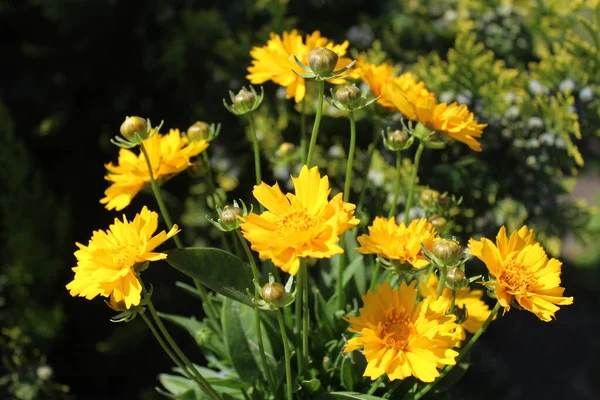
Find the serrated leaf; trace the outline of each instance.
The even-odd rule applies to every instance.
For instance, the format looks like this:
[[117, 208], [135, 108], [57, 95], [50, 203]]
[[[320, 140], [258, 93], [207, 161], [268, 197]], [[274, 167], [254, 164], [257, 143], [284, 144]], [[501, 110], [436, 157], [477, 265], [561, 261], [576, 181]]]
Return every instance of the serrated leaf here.
[[237, 257], [223, 250], [215, 248], [185, 248], [171, 250], [167, 252], [168, 256], [166, 260], [170, 265], [208, 287], [216, 292], [232, 299], [253, 307], [251, 300], [245, 290], [252, 287], [252, 274], [249, 265]]

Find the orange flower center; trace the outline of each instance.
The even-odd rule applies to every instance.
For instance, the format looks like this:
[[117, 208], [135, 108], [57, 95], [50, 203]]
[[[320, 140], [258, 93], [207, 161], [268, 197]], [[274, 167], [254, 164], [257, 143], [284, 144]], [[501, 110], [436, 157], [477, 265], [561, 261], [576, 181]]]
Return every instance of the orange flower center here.
[[314, 218], [305, 210], [301, 210], [299, 211], [295, 211], [286, 215], [282, 217], [278, 223], [278, 227], [280, 232], [298, 231], [306, 231], [315, 226], [316, 222]]
[[408, 339], [411, 332], [411, 325], [410, 320], [403, 316], [397, 317], [389, 316], [383, 326], [382, 335], [386, 346], [401, 350], [405, 348], [408, 343]]
[[529, 291], [530, 286], [537, 282], [535, 275], [527, 268], [517, 263], [513, 260], [505, 264], [497, 280], [512, 291], [519, 292]]

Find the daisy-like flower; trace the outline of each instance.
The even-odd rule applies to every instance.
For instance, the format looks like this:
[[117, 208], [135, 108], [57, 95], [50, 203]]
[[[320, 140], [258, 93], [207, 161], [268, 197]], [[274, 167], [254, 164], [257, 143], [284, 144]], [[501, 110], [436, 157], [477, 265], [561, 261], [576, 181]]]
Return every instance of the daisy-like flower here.
[[559, 309], [558, 305], [569, 305], [573, 303], [573, 297], [563, 297], [564, 288], [560, 287], [561, 262], [554, 258], [548, 259], [545, 251], [535, 239], [535, 232], [524, 226], [520, 229], [513, 231], [508, 239], [505, 226], [501, 228], [496, 238], [496, 244], [486, 238], [479, 240], [470, 239], [469, 246], [472, 254], [484, 262], [493, 280], [485, 284], [494, 290], [499, 304], [504, 307], [504, 312], [509, 311], [513, 299], [521, 307], [533, 313], [543, 321], [550, 322]]
[[390, 218], [376, 217], [372, 224], [368, 229], [369, 233], [361, 235], [357, 240], [361, 246], [355, 249], [362, 254], [375, 254], [390, 261], [396, 261], [402, 264], [410, 264], [415, 269], [420, 269], [425, 267], [429, 264], [422, 252], [421, 242], [428, 248], [431, 249], [436, 235], [433, 225], [424, 218], [411, 221], [407, 227], [404, 223], [397, 225], [395, 217]]
[[358, 224], [359, 220], [354, 217], [355, 204], [343, 202], [341, 192], [328, 201], [330, 191], [328, 177], [321, 177], [317, 167], [311, 169], [304, 165], [297, 179], [292, 177], [296, 194], [288, 193], [284, 195], [277, 184], [270, 186], [263, 182], [253, 188], [253, 196], [268, 210], [259, 215], [252, 213], [245, 217], [240, 217], [244, 221], [241, 225], [243, 235], [251, 244], [251, 248], [259, 253], [260, 259], [269, 259], [278, 267], [292, 275], [296, 274], [300, 265], [299, 258], [329, 258], [336, 254], [343, 254], [343, 249], [338, 245], [339, 235]]
[[[137, 155], [130, 150], [121, 148], [119, 152], [118, 164], [109, 163], [105, 165], [107, 172], [105, 179], [113, 183], [104, 192], [105, 197], [99, 201], [109, 210], [120, 211], [129, 205], [132, 199], [145, 187], [150, 184], [150, 176], [146, 160], [143, 152]], [[206, 140], [190, 141], [186, 136], [182, 136], [178, 129], [171, 129], [168, 134], [162, 135], [158, 133], [143, 141], [145, 148], [148, 153], [154, 176], [157, 181], [179, 173], [191, 165], [190, 158], [202, 153], [209, 145]]]
[[479, 124], [475, 119], [473, 113], [469, 111], [466, 105], [450, 104], [437, 102], [434, 95], [426, 89], [423, 83], [416, 83], [413, 76], [404, 78], [404, 84], [396, 82], [384, 88], [383, 92], [385, 97], [408, 119], [421, 123], [427, 127], [448, 137], [466, 144], [473, 150], [482, 151], [481, 145], [477, 139], [482, 136], [483, 130], [488, 124]]
[[384, 63], [377, 65], [369, 63], [360, 58], [359, 58], [354, 68], [354, 73], [369, 86], [372, 96], [377, 97], [381, 96], [377, 101], [377, 103], [384, 107], [391, 109], [397, 108], [387, 98], [383, 96], [383, 88], [392, 83], [395, 77], [394, 74], [394, 67], [388, 63]]
[[[304, 73], [293, 59], [295, 55], [303, 64], [308, 65], [308, 52], [318, 47], [327, 48], [337, 53], [340, 57], [334, 70], [340, 69], [351, 63], [350, 59], [341, 57], [346, 53], [349, 43], [335, 44], [324, 37], [323, 38], [318, 30], [307, 36], [304, 42], [302, 35], [299, 35], [297, 29], [290, 32], [283, 32], [282, 36], [272, 33], [266, 45], [261, 47], [255, 47], [251, 50], [252, 64], [248, 69], [249, 74], [245, 77], [253, 84], [261, 84], [269, 80], [281, 86], [286, 88], [286, 99], [294, 98], [296, 103], [302, 101], [306, 93], [305, 79], [293, 72]], [[343, 79], [328, 80], [334, 84], [344, 83]]]
[[80, 296], [91, 300], [97, 296], [110, 297], [111, 305], [124, 304], [126, 309], [139, 304], [141, 299], [141, 285], [137, 277], [136, 264], [164, 259], [168, 256], [163, 253], [152, 251], [158, 246], [179, 232], [176, 224], [167, 234], [164, 230], [153, 236], [158, 227], [158, 214], [144, 207], [140, 213], [136, 215], [133, 221], [128, 221], [124, 215], [122, 221], [117, 218], [107, 231], [98, 230], [94, 232], [87, 246], [76, 242], [79, 249], [74, 253], [77, 260], [77, 266], [73, 268], [75, 275], [74, 279], [66, 286], [72, 296]]
[[[486, 303], [482, 299], [484, 292], [483, 290], [473, 290], [468, 287], [456, 290], [455, 306], [460, 308], [464, 307], [467, 311], [467, 319], [461, 324], [457, 330], [462, 341], [465, 337], [463, 329], [473, 334], [477, 332], [489, 316], [491, 311]], [[423, 298], [431, 296], [437, 296], [438, 286], [438, 279], [434, 273], [431, 273], [425, 282], [419, 283], [418, 288]], [[444, 311], [448, 309], [450, 305], [452, 294], [452, 289], [445, 288], [440, 299], [444, 299], [446, 303]]]
[[439, 375], [438, 369], [445, 365], [454, 365], [457, 352], [451, 348], [456, 345], [455, 331], [457, 327], [454, 315], [445, 315], [439, 301], [428, 298], [416, 304], [417, 292], [414, 281], [409, 285], [403, 282], [399, 289], [393, 289], [388, 282], [378, 285], [376, 292], [369, 291], [363, 298], [364, 307], [359, 310], [359, 317], [343, 318], [352, 325], [348, 330], [361, 335], [349, 340], [343, 352], [349, 352], [362, 348], [368, 364], [363, 375], [374, 380], [385, 373], [390, 380], [401, 379], [413, 376], [424, 382], [433, 382]]

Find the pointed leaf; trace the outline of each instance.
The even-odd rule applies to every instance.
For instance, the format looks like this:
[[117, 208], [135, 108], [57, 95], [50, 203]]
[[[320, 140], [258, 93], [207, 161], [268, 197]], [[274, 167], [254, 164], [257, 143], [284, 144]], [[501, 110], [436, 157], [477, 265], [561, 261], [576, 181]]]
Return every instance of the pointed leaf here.
[[194, 338], [199, 345], [208, 349], [216, 353], [221, 356], [224, 356], [224, 348], [223, 344], [218, 336], [212, 333], [213, 331], [203, 322], [198, 320], [194, 317], [186, 317], [162, 313], [158, 313], [161, 318], [172, 322], [184, 329]]

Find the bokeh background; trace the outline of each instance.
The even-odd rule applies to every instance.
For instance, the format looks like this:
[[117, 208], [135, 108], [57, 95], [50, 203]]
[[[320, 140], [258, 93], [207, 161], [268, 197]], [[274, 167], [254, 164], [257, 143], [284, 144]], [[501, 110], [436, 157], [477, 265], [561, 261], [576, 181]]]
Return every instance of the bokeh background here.
[[[600, 394], [598, 287], [600, 283], [598, 234], [600, 221], [594, 208], [579, 209], [578, 198], [586, 198], [590, 206], [598, 203], [598, 189], [600, 54], [600, 35], [577, 20], [578, 16], [593, 22], [595, 1], [491, 1], [432, 0], [424, 1], [378, 0], [234, 1], [23, 0], [0, 2], [0, 36], [4, 40], [0, 54], [0, 269], [0, 399], [159, 399], [157, 375], [170, 369], [172, 365], [139, 320], [125, 325], [108, 322], [113, 313], [101, 300], [71, 299], [64, 287], [72, 277], [74, 243], [87, 241], [93, 229], [104, 228], [121, 213], [109, 212], [98, 203], [106, 186], [103, 163], [116, 159], [117, 149], [109, 143], [126, 115], [141, 115], [183, 130], [197, 120], [222, 123], [222, 131], [212, 153], [229, 198], [246, 197], [253, 182], [250, 153], [242, 123], [227, 112], [221, 104], [228, 91], [244, 85], [251, 47], [264, 44], [270, 33], [298, 28], [303, 34], [318, 30], [337, 43], [349, 39], [355, 56], [370, 49], [370, 57], [412, 67], [442, 97], [472, 103], [482, 122], [491, 123], [483, 138], [495, 152], [484, 154], [486, 168], [478, 171], [477, 179], [498, 183], [491, 200], [485, 184], [481, 192], [487, 203], [469, 202], [475, 216], [486, 215], [477, 227], [464, 226], [464, 235], [476, 228], [492, 234], [500, 224], [532, 223], [547, 233], [546, 242], [564, 260], [563, 282], [576, 304], [561, 309], [555, 322], [545, 324], [527, 312], [511, 311], [510, 318], [501, 318], [480, 341], [471, 355], [474, 366], [448, 396], [473, 399], [596, 399]], [[522, 71], [511, 83], [498, 83], [499, 106], [482, 103], [478, 110], [474, 90], [454, 91], [452, 71], [436, 68], [467, 29], [507, 67]], [[526, 97], [542, 93], [567, 93], [574, 101], [554, 113], [567, 112], [578, 117], [582, 138], [574, 141], [586, 162], [582, 168], [566, 156], [548, 150], [532, 122], [528, 103], [507, 99], [507, 94], [520, 95], [513, 87], [521, 87]], [[185, 228], [187, 244], [212, 242], [203, 218], [207, 211], [197, 202], [203, 184], [185, 173], [168, 184], [168, 203]], [[159, 308], [165, 312], [202, 315], [200, 307], [174, 286], [174, 281], [185, 279], [159, 262], [147, 271]], [[264, 119], [266, 136], [298, 142], [298, 115], [273, 84], [265, 84], [271, 113], [280, 112], [280, 119]], [[460, 154], [449, 160], [427, 159], [423, 171], [439, 189], [468, 195], [468, 176], [449, 176], [442, 167], [464, 156]], [[332, 147], [344, 142], [345, 122], [330, 119], [323, 128], [336, 134], [322, 140]], [[192, 338], [179, 331], [177, 337], [198, 363], [202, 360]], [[570, 40], [590, 45], [588, 51], [555, 49]], [[541, 178], [532, 166], [545, 163], [556, 168], [550, 177]], [[364, 122], [358, 126], [363, 148], [370, 140], [370, 127]], [[128, 215], [153, 199], [143, 194], [126, 211]], [[467, 82], [494, 82], [500, 77], [491, 72], [489, 77], [467, 77]], [[519, 145], [515, 138], [538, 141], [536, 146]], [[274, 145], [264, 153], [264, 164], [272, 161]]]

